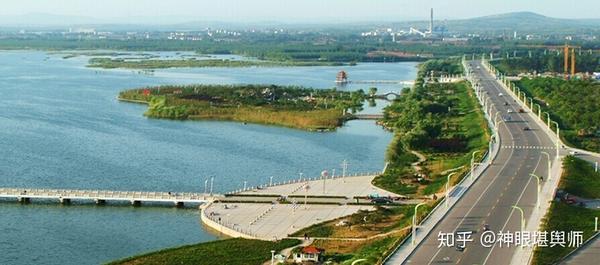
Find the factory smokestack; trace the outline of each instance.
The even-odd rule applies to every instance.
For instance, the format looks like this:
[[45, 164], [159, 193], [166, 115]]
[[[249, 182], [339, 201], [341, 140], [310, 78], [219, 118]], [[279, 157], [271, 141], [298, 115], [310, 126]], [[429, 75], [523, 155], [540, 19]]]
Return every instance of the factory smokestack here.
[[431, 8], [430, 12], [430, 16], [429, 31], [431, 33], [433, 33], [433, 18], [434, 20], [433, 8]]

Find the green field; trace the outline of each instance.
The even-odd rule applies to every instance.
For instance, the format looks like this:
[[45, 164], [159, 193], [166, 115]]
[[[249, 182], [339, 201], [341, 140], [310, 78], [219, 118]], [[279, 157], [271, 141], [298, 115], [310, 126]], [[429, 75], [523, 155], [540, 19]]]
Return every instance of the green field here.
[[[595, 210], [569, 204], [562, 202], [553, 201], [550, 209], [545, 218], [545, 222], [542, 231], [565, 231], [566, 234], [570, 231], [582, 231], [584, 241], [594, 234], [594, 217], [600, 217], [600, 210]], [[568, 155], [563, 162], [563, 171], [559, 188], [575, 195], [590, 198], [600, 198], [600, 173], [595, 172], [591, 164], [583, 160]], [[534, 254], [533, 264], [553, 264], [571, 252], [575, 248], [569, 247], [537, 247]]]
[[166, 264], [189, 265], [196, 265], [200, 264], [205, 265], [260, 265], [271, 259], [271, 250], [279, 251], [299, 244], [300, 240], [290, 239], [285, 239], [277, 242], [243, 239], [236, 238], [183, 246], [140, 255], [108, 263], [110, 265], [162, 265]]

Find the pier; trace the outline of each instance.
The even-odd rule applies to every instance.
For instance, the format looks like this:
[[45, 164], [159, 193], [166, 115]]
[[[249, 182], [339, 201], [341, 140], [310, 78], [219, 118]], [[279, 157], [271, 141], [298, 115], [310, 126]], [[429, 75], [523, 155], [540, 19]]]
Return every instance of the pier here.
[[139, 206], [143, 203], [171, 203], [178, 207], [182, 207], [187, 203], [202, 204], [223, 197], [223, 195], [217, 194], [194, 193], [182, 192], [160, 192], [138, 191], [121, 191], [99, 190], [82, 190], [60, 189], [34, 189], [12, 188], [0, 188], [0, 198], [11, 199], [23, 203], [30, 203], [33, 199], [46, 200], [55, 200], [63, 204], [68, 204], [75, 200], [93, 202], [99, 205], [103, 205], [110, 201], [117, 202], [128, 202], [135, 206]]

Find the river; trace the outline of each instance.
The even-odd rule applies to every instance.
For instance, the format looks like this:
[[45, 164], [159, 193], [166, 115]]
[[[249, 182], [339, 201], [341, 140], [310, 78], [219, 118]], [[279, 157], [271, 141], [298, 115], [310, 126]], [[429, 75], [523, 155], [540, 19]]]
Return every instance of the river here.
[[[0, 57], [0, 187], [95, 189], [203, 192], [206, 178], [215, 176], [214, 192], [224, 192], [240, 188], [246, 180], [250, 186], [267, 183], [272, 175], [275, 182], [298, 177], [301, 172], [306, 176], [316, 176], [324, 169], [339, 169], [343, 159], [348, 160], [350, 172], [369, 172], [382, 170], [385, 150], [392, 135], [370, 121], [351, 121], [335, 132], [318, 133], [278, 127], [215, 121], [176, 121], [148, 119], [142, 115], [147, 106], [119, 102], [114, 98], [120, 90], [162, 84], [218, 83], [224, 84], [251, 83], [309, 86], [319, 88], [333, 88], [336, 73], [343, 68], [353, 80], [372, 80], [377, 79], [410, 80], [416, 77], [416, 63], [409, 62], [388, 64], [366, 63], [351, 67], [207, 68], [158, 70], [149, 76], [128, 70], [103, 70], [86, 68], [87, 57], [83, 56], [67, 59], [40, 51], [1, 51]], [[197, 210], [166, 207], [101, 207], [90, 205], [61, 206], [55, 203], [36, 203], [21, 205], [14, 202], [0, 201], [0, 264], [95, 264], [171, 246], [214, 240], [216, 236], [205, 230], [200, 223]], [[380, 91], [399, 91], [401, 87], [393, 85], [378, 86]], [[367, 89], [367, 85], [350, 85], [339, 89]], [[367, 108], [364, 112], [378, 112], [382, 106], [380, 101], [377, 107]]]

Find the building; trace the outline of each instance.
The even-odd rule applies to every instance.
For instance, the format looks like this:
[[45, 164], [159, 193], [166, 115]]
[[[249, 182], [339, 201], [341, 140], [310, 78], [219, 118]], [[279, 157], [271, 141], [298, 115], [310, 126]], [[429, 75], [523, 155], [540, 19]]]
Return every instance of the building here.
[[308, 247], [304, 247], [297, 252], [293, 253], [293, 259], [295, 263], [303, 264], [304, 263], [320, 263], [322, 260], [322, 254], [324, 253], [324, 249], [322, 249], [312, 246], [306, 246]]

